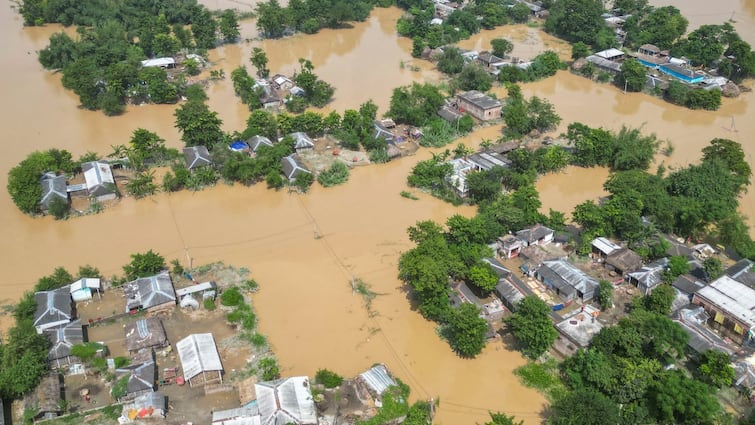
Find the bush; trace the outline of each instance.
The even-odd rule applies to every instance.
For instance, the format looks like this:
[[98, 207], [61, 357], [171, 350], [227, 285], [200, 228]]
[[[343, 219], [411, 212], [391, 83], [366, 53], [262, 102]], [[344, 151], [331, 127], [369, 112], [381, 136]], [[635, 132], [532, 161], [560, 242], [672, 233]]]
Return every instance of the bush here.
[[340, 386], [343, 381], [343, 377], [329, 370], [325, 369], [319, 369], [316, 373], [315, 377], [315, 381], [319, 384], [323, 385], [327, 388], [335, 388]]
[[277, 360], [274, 358], [271, 357], [260, 360], [259, 365], [259, 372], [258, 376], [264, 381], [268, 381], [273, 380], [280, 378], [280, 369]]
[[203, 304], [204, 308], [209, 311], [212, 311], [216, 309], [215, 300], [212, 298], [206, 298], [205, 300], [204, 298]]
[[336, 161], [327, 169], [323, 171], [318, 175], [317, 180], [323, 187], [330, 187], [344, 183], [348, 180], [349, 174], [349, 169], [347, 165], [340, 161]]
[[238, 287], [232, 287], [223, 291], [221, 295], [221, 303], [222, 305], [231, 307], [238, 306], [244, 303], [244, 299]]

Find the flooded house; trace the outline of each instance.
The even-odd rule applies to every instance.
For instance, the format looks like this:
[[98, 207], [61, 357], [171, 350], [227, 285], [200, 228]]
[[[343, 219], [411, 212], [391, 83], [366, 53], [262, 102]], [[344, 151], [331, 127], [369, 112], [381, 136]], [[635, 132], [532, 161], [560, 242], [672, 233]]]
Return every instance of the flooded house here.
[[91, 300], [93, 297], [93, 292], [96, 292], [101, 299], [101, 289], [102, 287], [100, 278], [82, 278], [72, 283], [69, 287], [70, 295], [74, 302], [78, 302]]
[[285, 76], [281, 74], [276, 74], [271, 77], [271, 81], [276, 89], [283, 90], [289, 90], [295, 86], [295, 84], [292, 80]]
[[465, 112], [481, 121], [488, 121], [497, 119], [501, 117], [502, 105], [500, 101], [478, 91], [475, 90], [457, 94], [457, 100], [459, 111], [463, 113]]
[[124, 285], [124, 292], [127, 298], [126, 307], [126, 312], [141, 310], [154, 311], [173, 308], [176, 304], [177, 298], [170, 275], [166, 271], [156, 275], [137, 279]]
[[159, 350], [169, 346], [169, 341], [161, 319], [153, 317], [142, 319], [126, 324], [124, 328], [125, 338], [125, 345], [128, 352], [134, 354], [144, 349], [150, 349]]
[[535, 276], [565, 301], [579, 300], [583, 302], [588, 302], [592, 299], [599, 285], [598, 281], [581, 270], [572, 264], [564, 260], [553, 260], [551, 261], [544, 261], [540, 267], [535, 271]]
[[379, 400], [383, 393], [389, 388], [397, 385], [397, 382], [393, 379], [385, 365], [381, 364], [377, 364], [368, 370], [358, 375], [356, 379], [356, 383], [364, 388], [375, 400]]
[[199, 167], [204, 166], [208, 166], [212, 164], [211, 156], [206, 146], [199, 145], [197, 146], [187, 147], [183, 149], [183, 153], [186, 165], [189, 170]]
[[608, 72], [613, 74], [617, 74], [621, 72], [621, 63], [613, 61], [594, 55], [590, 55], [585, 58], [585, 61], [592, 64], [597, 68], [602, 71]]
[[255, 389], [261, 424], [281, 424], [314, 425], [318, 424], [317, 414], [308, 378], [304, 375], [257, 383]]
[[69, 201], [65, 176], [58, 176], [53, 173], [47, 173], [41, 178], [42, 196], [40, 200], [40, 204], [43, 210], [47, 210], [53, 200], [58, 199], [67, 205]]
[[594, 53], [594, 55], [600, 58], [614, 62], [620, 62], [624, 60], [625, 54], [624, 52], [618, 49], [614, 48], [610, 48], [599, 52]]
[[497, 56], [490, 52], [486, 51], [483, 51], [478, 54], [477, 60], [485, 69], [492, 73], [497, 73], [499, 67], [504, 65], [506, 63], [504, 59]]
[[708, 324], [731, 339], [736, 343], [742, 345], [751, 341], [755, 338], [755, 290], [744, 284], [724, 275], [698, 291], [693, 295], [692, 304], [701, 306], [710, 317]]
[[48, 354], [47, 361], [51, 369], [58, 369], [69, 365], [79, 360], [71, 354], [71, 350], [74, 345], [85, 342], [84, 330], [79, 320], [74, 320], [61, 327], [47, 329], [43, 332], [51, 342], [51, 347]]
[[64, 386], [62, 376], [56, 372], [53, 372], [44, 377], [34, 391], [24, 397], [24, 411], [29, 413], [28, 417], [32, 420], [54, 419], [64, 413], [63, 404], [61, 403], [65, 398]]
[[142, 363], [131, 365], [116, 369], [115, 373], [118, 380], [125, 379], [127, 380], [125, 391], [125, 395], [119, 398], [119, 400], [131, 400], [142, 395], [154, 392], [157, 388], [157, 368], [153, 359]]
[[490, 152], [480, 151], [469, 156], [468, 159], [472, 164], [476, 171], [488, 171], [496, 167], [507, 168], [511, 166], [511, 161], [503, 155], [495, 152]]
[[295, 181], [297, 176], [304, 174], [312, 174], [301, 162], [297, 154], [292, 154], [281, 159], [283, 173], [287, 180], [291, 181]]
[[95, 198], [98, 202], [116, 199], [117, 196], [115, 182], [111, 167], [108, 163], [97, 161], [83, 163], [81, 166], [84, 174], [86, 188], [89, 196]]
[[264, 136], [259, 135], [255, 135], [246, 140], [246, 144], [250, 147], [251, 152], [256, 153], [261, 146], [273, 147], [273, 143], [271, 140]]
[[466, 182], [467, 174], [474, 171], [474, 166], [471, 162], [464, 158], [457, 158], [448, 162], [453, 166], [453, 168], [451, 173], [445, 177], [446, 182], [450, 184], [455, 190], [458, 195], [462, 197], [467, 197], [469, 189]]
[[203, 333], [201, 334], [192, 334], [177, 342], [176, 346], [184, 375], [184, 379], [188, 382], [190, 386], [201, 385], [206, 385], [216, 383], [222, 383], [222, 379], [223, 367], [217, 349], [213, 335], [210, 333]]
[[73, 312], [72, 303], [68, 287], [65, 287], [50, 291], [40, 291], [35, 293], [36, 309], [34, 317], [33, 324], [37, 330], [37, 333], [42, 334], [44, 330], [62, 326], [70, 322], [73, 318]]
[[207, 299], [215, 299], [217, 292], [217, 287], [216, 283], [212, 281], [208, 281], [181, 288], [176, 290], [176, 293], [179, 300], [179, 305], [182, 307], [188, 307], [199, 308], [199, 300], [203, 301]]
[[170, 57], [160, 57], [156, 58], [148, 59], [141, 61], [141, 66], [144, 68], [156, 67], [164, 69], [172, 69], [176, 67], [176, 62], [174, 58]]
[[393, 143], [394, 139], [394, 135], [380, 120], [375, 120], [373, 123], [373, 132], [372, 136], [376, 139], [385, 141], [385, 143]]
[[448, 105], [444, 105], [438, 110], [438, 114], [441, 118], [455, 126], [458, 122], [464, 115], [453, 107]]

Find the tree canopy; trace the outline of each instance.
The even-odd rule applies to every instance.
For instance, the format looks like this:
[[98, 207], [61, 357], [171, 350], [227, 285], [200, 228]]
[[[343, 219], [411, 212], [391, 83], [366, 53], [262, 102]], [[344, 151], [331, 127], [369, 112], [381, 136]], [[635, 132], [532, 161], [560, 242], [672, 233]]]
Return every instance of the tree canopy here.
[[532, 358], [537, 358], [546, 352], [557, 338], [558, 334], [550, 317], [550, 308], [546, 303], [536, 296], [527, 296], [520, 301], [516, 306], [512, 315], [505, 320], [512, 333], [523, 346], [522, 351], [524, 354]]

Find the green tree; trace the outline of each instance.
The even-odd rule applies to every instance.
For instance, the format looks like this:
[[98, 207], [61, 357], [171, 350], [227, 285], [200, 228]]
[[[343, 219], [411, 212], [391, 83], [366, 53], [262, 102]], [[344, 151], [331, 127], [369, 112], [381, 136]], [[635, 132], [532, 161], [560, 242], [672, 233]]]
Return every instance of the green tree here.
[[583, 42], [580, 41], [573, 44], [572, 47], [572, 52], [571, 57], [576, 60], [577, 59], [586, 57], [590, 55], [591, 51], [589, 46]]
[[269, 381], [281, 378], [280, 377], [280, 368], [276, 359], [271, 357], [263, 358], [259, 363], [259, 377], [264, 381]]
[[527, 5], [523, 3], [517, 3], [510, 8], [509, 9], [509, 15], [513, 21], [519, 23], [523, 23], [527, 21], [531, 15], [531, 11]]
[[437, 117], [437, 111], [443, 104], [445, 98], [438, 87], [428, 83], [422, 84], [414, 83], [410, 86], [404, 86], [394, 89], [387, 114], [399, 123], [404, 123], [416, 126], [424, 126], [433, 118]]
[[464, 66], [465, 62], [460, 50], [455, 47], [447, 47], [439, 57], [437, 65], [438, 70], [448, 75], [452, 75], [460, 73]]
[[280, 6], [278, 0], [272, 0], [265, 2], [260, 2], [257, 6], [257, 27], [266, 37], [273, 38], [279, 38], [283, 36], [285, 30], [289, 23], [287, 14], [285, 9]]
[[670, 285], [662, 284], [657, 287], [649, 294], [644, 297], [642, 303], [645, 309], [649, 311], [664, 315], [669, 314], [675, 295], [675, 291]]
[[736, 178], [739, 185], [739, 191], [743, 190], [745, 186], [749, 185], [752, 174], [751, 167], [740, 144], [734, 141], [727, 139], [716, 138], [710, 141], [710, 145], [702, 149], [703, 155], [703, 162], [722, 161]]
[[489, 412], [490, 418], [491, 416], [491, 421], [485, 423], [485, 425], [524, 425], [524, 421], [519, 421], [517, 422], [514, 416], [509, 416], [505, 414], [501, 413], [497, 413]]
[[126, 186], [127, 193], [132, 196], [138, 199], [154, 194], [157, 190], [157, 186], [154, 182], [154, 174], [151, 170], [146, 172], [137, 172], [129, 181]]
[[478, 308], [474, 305], [469, 303], [462, 303], [458, 308], [453, 310], [449, 316], [447, 324], [443, 332], [452, 348], [462, 357], [474, 357], [480, 353], [485, 345], [488, 326], [487, 322], [479, 316], [480, 312]]
[[411, 53], [412, 57], [417, 58], [421, 57], [426, 45], [425, 41], [420, 37], [414, 37], [413, 40]]
[[602, 310], [608, 310], [612, 308], [613, 304], [613, 285], [608, 281], [604, 280], [600, 280], [598, 290], [597, 296], [598, 302]]
[[257, 76], [261, 78], [268, 78], [270, 71], [267, 67], [268, 61], [265, 51], [258, 47], [254, 47], [251, 56], [250, 60], [252, 64], [257, 70]]
[[682, 372], [676, 370], [663, 372], [649, 393], [650, 408], [658, 422], [665, 423], [700, 424], [711, 423], [714, 416], [721, 408], [711, 388], [702, 382], [689, 378]]
[[150, 250], [148, 252], [142, 253], [131, 254], [131, 262], [123, 266], [124, 272], [128, 281], [137, 279], [141, 277], [145, 277], [154, 275], [166, 269], [166, 265], [164, 257]]
[[638, 92], [644, 88], [646, 80], [646, 68], [638, 60], [630, 58], [622, 62], [620, 71], [617, 77], [616, 82], [620, 87], [624, 87], [627, 91]]
[[349, 169], [347, 165], [340, 161], [335, 161], [328, 169], [324, 170], [318, 175], [317, 180], [323, 187], [329, 187], [345, 183], [348, 179], [349, 175]]
[[493, 77], [485, 69], [478, 65], [474, 64], [467, 64], [462, 68], [461, 72], [457, 77], [455, 81], [460, 89], [465, 91], [476, 90], [483, 92], [487, 91], [492, 87]]
[[67, 150], [51, 149], [45, 152], [35, 151], [30, 154], [8, 173], [7, 189], [13, 201], [20, 210], [28, 214], [35, 214], [41, 212], [40, 202], [42, 195], [42, 187], [40, 181], [43, 174], [47, 172], [57, 173], [72, 173], [74, 169], [74, 164], [71, 154]]
[[494, 289], [498, 282], [498, 276], [488, 264], [482, 262], [470, 267], [468, 275], [469, 283], [478, 288], [483, 292], [488, 293]]
[[687, 258], [683, 256], [672, 256], [669, 260], [668, 268], [664, 274], [665, 279], [670, 282], [677, 277], [688, 272], [690, 267], [689, 263]]
[[222, 39], [227, 43], [234, 42], [240, 36], [239, 25], [235, 11], [227, 9], [221, 13], [218, 28]]
[[319, 384], [325, 385], [325, 388], [336, 388], [340, 386], [343, 381], [343, 377], [327, 369], [318, 369], [315, 375], [315, 381]]
[[69, 63], [73, 62], [78, 55], [76, 43], [70, 36], [63, 32], [59, 32], [50, 36], [50, 44], [44, 49], [39, 52], [39, 62], [47, 69], [64, 69]]
[[51, 275], [40, 278], [35, 286], [35, 290], [40, 291], [47, 291], [57, 289], [72, 283], [74, 280], [73, 276], [63, 267], [57, 267]]
[[493, 55], [503, 58], [507, 55], [512, 51], [514, 47], [513, 43], [505, 39], [501, 38], [495, 38], [490, 41]]
[[192, 31], [197, 48], [210, 49], [215, 46], [217, 29], [217, 23], [210, 13], [208, 9], [203, 9], [198, 13], [196, 14], [191, 26]]
[[247, 127], [244, 133], [244, 137], [251, 137], [255, 135], [260, 135], [274, 141], [278, 139], [278, 122], [274, 114], [264, 110], [256, 110], [252, 112], [247, 120]]
[[602, 394], [591, 390], [583, 389], [579, 389], [568, 393], [563, 397], [555, 401], [551, 406], [552, 415], [549, 422], [552, 425], [595, 425], [614, 424], [619, 423], [619, 408], [617, 404]]
[[224, 139], [223, 133], [221, 129], [222, 121], [216, 112], [210, 110], [208, 106], [204, 103], [199, 101], [190, 101], [185, 103], [173, 112], [176, 119], [175, 127], [182, 133], [182, 139], [186, 146], [194, 146], [198, 145], [211, 146]]
[[505, 323], [509, 326], [513, 334], [523, 346], [522, 352], [529, 357], [533, 358], [537, 358], [546, 352], [557, 338], [558, 334], [553, 325], [550, 315], [550, 309], [546, 303], [536, 296], [527, 296], [516, 305], [514, 312], [509, 318], [505, 319]]
[[590, 45], [595, 44], [601, 33], [607, 30], [601, 16], [604, 10], [601, 0], [559, 0], [554, 3], [550, 10], [550, 14], [546, 21], [545, 30], [572, 42], [583, 42]]
[[735, 377], [734, 369], [731, 365], [731, 359], [726, 353], [716, 350], [708, 350], [700, 354], [697, 363], [697, 374], [701, 377], [703, 381], [717, 388], [727, 387], [731, 385]]
[[686, 33], [688, 22], [687, 20], [676, 7], [670, 6], [653, 8], [649, 14], [635, 14], [628, 18], [624, 25], [624, 29], [626, 32], [626, 42], [634, 46], [638, 46], [649, 43], [657, 46], [661, 49], [669, 49], [677, 39]]
[[716, 279], [723, 274], [723, 267], [721, 262], [718, 258], [712, 257], [707, 257], [703, 262], [703, 267], [705, 274], [707, 282], [711, 282]]

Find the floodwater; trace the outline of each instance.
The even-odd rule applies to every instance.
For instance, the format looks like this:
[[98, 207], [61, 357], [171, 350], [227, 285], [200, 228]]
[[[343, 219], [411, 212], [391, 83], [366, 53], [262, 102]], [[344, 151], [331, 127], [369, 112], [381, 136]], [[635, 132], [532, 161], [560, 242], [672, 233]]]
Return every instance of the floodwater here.
[[[545, 402], [536, 392], [522, 387], [510, 372], [524, 360], [498, 342], [491, 344], [476, 360], [459, 360], [436, 335], [433, 326], [412, 309], [395, 275], [399, 254], [411, 247], [404, 229], [422, 219], [442, 221], [454, 213], [473, 215], [473, 208], [456, 208], [422, 194], [417, 202], [398, 196], [414, 163], [431, 155], [423, 149], [415, 157], [355, 170], [347, 186], [326, 189], [316, 186], [307, 196], [265, 190], [264, 185], [249, 188], [223, 185], [200, 192], [183, 192], [140, 200], [126, 199], [102, 214], [59, 222], [46, 218], [33, 219], [18, 212], [7, 195], [0, 196], [0, 211], [6, 243], [0, 249], [5, 278], [0, 284], [0, 303], [13, 302], [39, 278], [60, 264], [72, 269], [85, 262], [97, 266], [108, 276], [118, 273], [131, 254], [153, 249], [168, 258], [196, 265], [218, 260], [249, 268], [263, 289], [255, 298], [262, 332], [267, 334], [279, 357], [284, 374], [309, 374], [324, 366], [349, 377], [376, 362], [384, 362], [413, 388], [414, 399], [441, 398], [437, 421], [448, 424], [484, 422], [488, 410], [511, 413], [531, 424], [537, 423]], [[34, 149], [65, 148], [77, 156], [89, 150], [108, 154], [111, 145], [126, 143], [135, 127], [156, 131], [171, 146], [180, 147], [180, 138], [173, 126], [174, 105], [131, 106], [123, 116], [109, 118], [97, 112], [79, 110], [76, 96], [60, 87], [60, 76], [41, 69], [34, 52], [44, 47], [48, 36], [60, 27], [25, 29], [8, 1], [0, 11], [0, 38], [3, 44], [3, 76], [0, 85], [5, 101], [0, 106], [4, 153], [0, 158], [0, 186], [5, 187], [7, 171]], [[435, 80], [440, 77], [425, 64], [416, 64], [420, 71], [410, 71], [410, 41], [397, 38], [393, 31], [399, 10], [378, 8], [369, 20], [350, 29], [275, 41], [256, 41], [214, 50], [212, 60], [228, 74], [240, 63], [248, 63], [250, 48], [259, 44], [269, 53], [271, 72], [290, 72], [298, 67], [298, 56], [311, 59], [320, 77], [336, 86], [336, 99], [329, 109], [353, 108], [371, 98], [385, 111], [392, 88], [416, 80]], [[644, 95], [629, 94], [562, 72], [552, 79], [523, 86], [524, 93], [551, 99], [565, 123], [578, 120], [590, 125], [618, 128], [624, 123], [643, 127], [676, 144], [673, 157], [660, 159], [671, 165], [695, 161], [706, 142], [715, 137], [729, 137], [742, 143], [750, 156], [755, 148], [746, 137], [755, 133], [751, 93], [736, 100], [726, 100], [720, 112], [693, 112]], [[601, 197], [606, 170], [571, 169], [543, 178], [538, 184], [543, 205], [569, 212], [579, 201]], [[223, 118], [225, 130], [241, 129], [248, 112], [233, 94], [228, 78], [209, 87], [210, 105]], [[351, 292], [351, 277], [364, 279], [380, 295], [372, 302], [374, 317], [367, 314], [360, 296]], [[496, 139], [500, 127], [485, 127], [462, 141], [472, 147], [484, 138]], [[243, 38], [255, 38], [253, 22], [243, 23]], [[753, 211], [755, 197], [746, 195], [742, 211]], [[483, 33], [469, 43], [485, 45], [492, 34]], [[518, 43], [522, 56], [538, 52]], [[232, 0], [207, 0], [223, 7]], [[536, 34], [545, 48], [549, 38]], [[528, 28], [522, 40], [532, 40]]]

